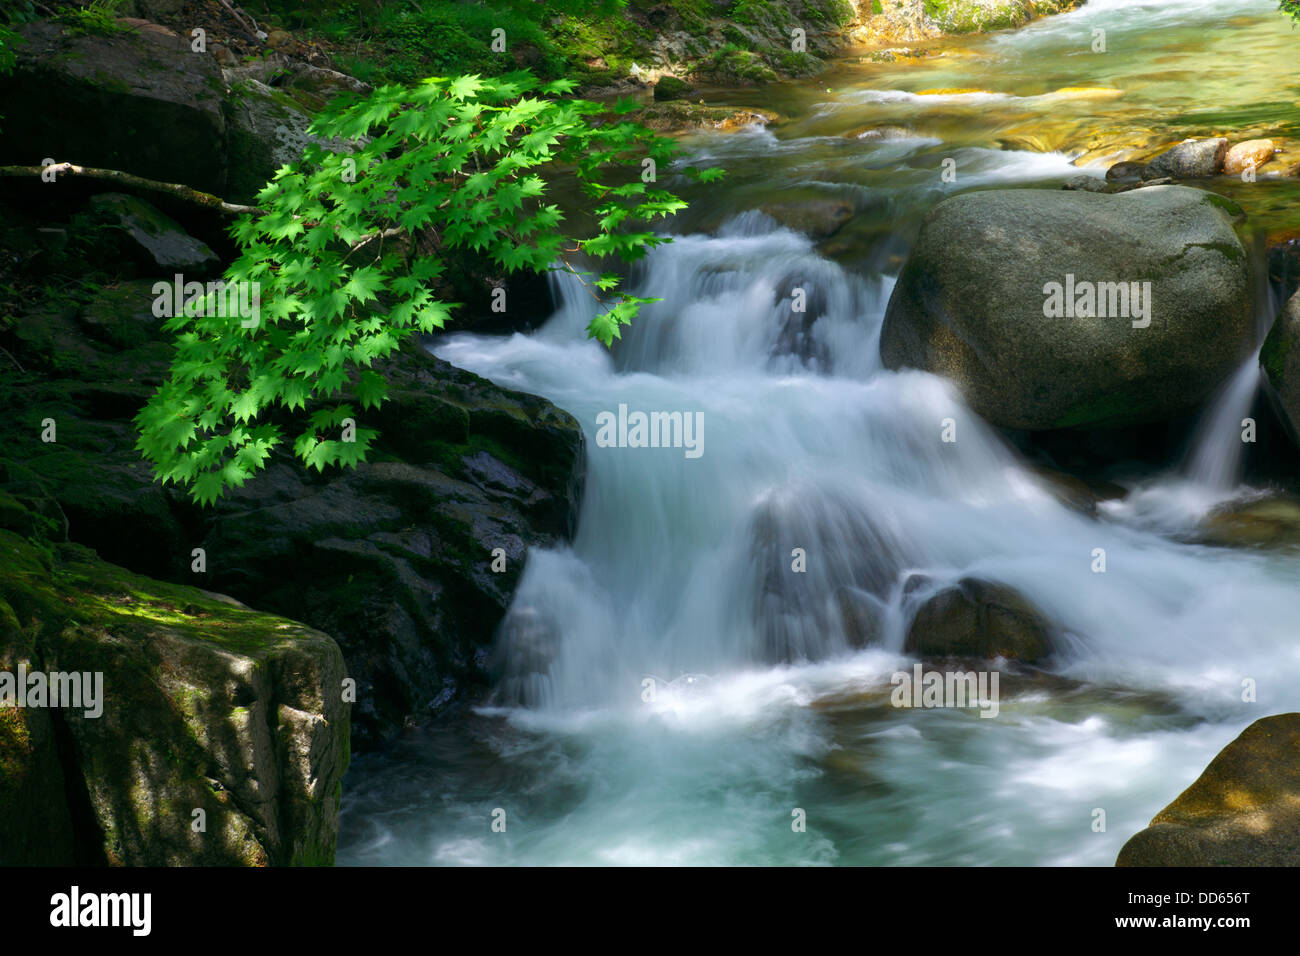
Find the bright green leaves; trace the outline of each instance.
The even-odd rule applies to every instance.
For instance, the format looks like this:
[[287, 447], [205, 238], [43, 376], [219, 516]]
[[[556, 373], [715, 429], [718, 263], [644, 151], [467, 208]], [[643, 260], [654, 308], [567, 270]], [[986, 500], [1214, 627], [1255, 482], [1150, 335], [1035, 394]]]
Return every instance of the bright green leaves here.
[[[574, 85], [563, 79], [543, 86], [524, 72], [498, 77], [431, 78], [412, 87], [386, 86], [363, 98], [344, 94], [318, 114], [310, 131], [325, 140], [348, 143], [351, 153], [307, 145], [300, 161], [280, 169], [257, 197], [261, 214], [242, 216], [229, 230], [242, 251], [224, 280], [257, 288], [260, 318], [249, 325], [210, 308], [170, 317], [165, 327], [176, 335], [176, 353], [168, 378], [137, 416], [138, 447], [162, 481], [183, 484], [194, 499], [207, 505], [263, 468], [282, 443], [280, 427], [298, 421], [290, 450], [309, 468], [349, 467], [365, 459], [377, 434], [358, 417], [379, 407], [389, 396], [379, 363], [416, 335], [437, 332], [450, 320], [453, 306], [438, 299], [445, 249], [474, 250], [503, 271], [563, 269], [587, 280], [567, 257], [632, 262], [667, 240], [651, 224], [686, 207], [674, 194], [654, 187], [654, 169], [670, 169], [677, 147], [601, 104], [563, 97]], [[622, 293], [620, 275], [607, 269], [588, 287], [598, 308], [588, 333], [608, 345], [650, 300]], [[562, 184], [562, 194], [587, 196], [581, 210], [547, 201], [549, 190]], [[709, 182], [721, 172], [684, 170], [685, 175]], [[586, 223], [589, 233], [565, 233], [569, 220]]]

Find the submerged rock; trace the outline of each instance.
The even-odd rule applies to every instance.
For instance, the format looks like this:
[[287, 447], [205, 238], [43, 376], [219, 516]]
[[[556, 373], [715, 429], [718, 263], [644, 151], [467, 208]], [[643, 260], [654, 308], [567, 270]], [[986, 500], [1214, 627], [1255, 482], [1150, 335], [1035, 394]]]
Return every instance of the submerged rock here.
[[991, 190], [964, 194], [940, 203], [928, 215], [890, 299], [881, 331], [881, 357], [888, 368], [920, 368], [952, 379], [975, 410], [995, 426], [1033, 431], [1079, 426], [1107, 426], [1167, 420], [1195, 410], [1233, 372], [1251, 348], [1253, 310], [1247, 258], [1232, 226], [1238, 207], [1215, 194], [1179, 186], [1159, 186], [1110, 196], [1075, 191]]
[[848, 200], [831, 197], [819, 197], [810, 195], [802, 197], [765, 202], [759, 209], [785, 227], [817, 239], [823, 239], [833, 235], [855, 215], [855, 205]]
[[1256, 720], [1220, 752], [1193, 784], [1153, 818], [1149, 827], [1130, 838], [1119, 853], [1116, 866], [1300, 866], [1300, 713], [1287, 713]]
[[1200, 540], [1205, 543], [1229, 547], [1245, 547], [1290, 550], [1300, 550], [1300, 500], [1284, 495], [1273, 495], [1245, 502], [1236, 502], [1216, 508], [1206, 519]]
[[963, 578], [955, 585], [943, 589], [923, 601], [909, 627], [904, 645], [906, 653], [929, 658], [947, 657], [1002, 658], [1032, 663], [1045, 659], [1052, 651], [1052, 627], [1045, 615], [1011, 586], [974, 578]]
[[[817, 660], [839, 651], [876, 644], [882, 635], [884, 604], [909, 553], [899, 536], [883, 522], [868, 514], [862, 505], [842, 495], [804, 487], [777, 490], [757, 507], [750, 526], [756, 601], [751, 613], [761, 641], [759, 656], [769, 663]], [[803, 570], [796, 570], [795, 548], [803, 550]]]

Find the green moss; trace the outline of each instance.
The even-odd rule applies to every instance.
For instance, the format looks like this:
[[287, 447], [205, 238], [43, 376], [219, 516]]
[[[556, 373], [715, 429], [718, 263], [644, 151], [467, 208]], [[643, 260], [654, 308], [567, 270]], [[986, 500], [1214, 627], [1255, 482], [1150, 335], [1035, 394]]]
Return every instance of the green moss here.
[[1126, 424], [1141, 420], [1143, 409], [1141, 402], [1136, 397], [1120, 392], [1115, 392], [1081, 403], [1052, 423], [1052, 428], [1065, 428], [1081, 426], [1104, 426]]
[[1280, 318], [1273, 326], [1266, 338], [1260, 351], [1260, 364], [1273, 388], [1280, 388], [1284, 380], [1288, 356], [1293, 344], [1285, 333], [1285, 318]]
[[1206, 192], [1202, 200], [1206, 204], [1222, 210], [1235, 220], [1245, 217], [1244, 211], [1240, 205], [1228, 198], [1212, 192]]

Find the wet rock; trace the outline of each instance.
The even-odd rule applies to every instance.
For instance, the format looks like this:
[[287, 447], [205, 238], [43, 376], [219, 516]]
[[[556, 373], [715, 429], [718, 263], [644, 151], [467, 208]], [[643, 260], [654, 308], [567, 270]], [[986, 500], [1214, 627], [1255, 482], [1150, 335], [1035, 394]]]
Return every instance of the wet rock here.
[[1300, 500], [1286, 495], [1273, 495], [1244, 502], [1235, 502], [1219, 507], [1207, 517], [1200, 541], [1204, 543], [1230, 547], [1263, 548], [1285, 550], [1300, 550]]
[[1133, 836], [1120, 851], [1116, 866], [1300, 866], [1300, 713], [1287, 713], [1256, 720], [1219, 753], [1192, 785], [1153, 818], [1149, 827]]
[[1141, 182], [1146, 168], [1144, 164], [1126, 161], [1114, 164], [1108, 168], [1105, 177], [1107, 181], [1127, 184], [1131, 184]]
[[1269, 282], [1278, 293], [1280, 301], [1288, 301], [1300, 288], [1300, 239], [1293, 238], [1278, 243], [1269, 247], [1266, 256]]
[[494, 692], [496, 699], [509, 706], [537, 707], [546, 703], [549, 691], [549, 672], [560, 646], [560, 634], [555, 622], [543, 609], [530, 606], [513, 606], [502, 622], [492, 656], [491, 669], [496, 679]]
[[1120, 499], [1125, 496], [1126, 490], [1121, 486], [1099, 479], [1088, 480], [1073, 474], [1047, 467], [1035, 468], [1036, 473], [1045, 480], [1049, 489], [1062, 504], [1090, 517], [1095, 517], [1098, 512], [1098, 506], [1105, 501]]
[[1144, 174], [1145, 179], [1168, 177], [1175, 179], [1208, 178], [1216, 175], [1223, 170], [1228, 147], [1228, 140], [1223, 138], [1187, 141], [1179, 144], [1151, 159]]
[[860, 140], [871, 142], [878, 142], [912, 138], [914, 135], [912, 131], [904, 127], [898, 126], [886, 125], [882, 126], [870, 126], [856, 127], [841, 134], [845, 139]]
[[1260, 351], [1260, 365], [1264, 374], [1266, 390], [1293, 439], [1300, 445], [1300, 291], [1291, 297], [1275, 321]]
[[[832, 654], [874, 643], [881, 635], [883, 604], [907, 559], [908, 550], [899, 535], [883, 521], [867, 513], [863, 505], [841, 494], [800, 486], [773, 491], [756, 509], [750, 527], [753, 558], [751, 570], [756, 586], [753, 619], [761, 640], [760, 658], [771, 663], [821, 659]], [[792, 549], [804, 549], [807, 570], [795, 571]]]
[[903, 60], [917, 59], [932, 55], [932, 51], [908, 47], [894, 47], [869, 52], [861, 59], [865, 61], [881, 63], [886, 62], [895, 62]]
[[218, 257], [207, 244], [187, 233], [179, 224], [150, 204], [138, 198], [119, 193], [106, 193], [93, 197], [90, 202], [91, 212], [102, 221], [110, 222], [130, 240], [129, 253], [153, 274], [189, 273], [201, 276], [211, 273], [219, 264]]
[[954, 586], [945, 588], [922, 603], [908, 630], [903, 650], [921, 657], [966, 657], [991, 659], [999, 657], [1033, 663], [1046, 658], [1052, 650], [1050, 622], [1034, 605], [1010, 586], [973, 578], [963, 578]]
[[1239, 176], [1248, 168], [1257, 169], [1272, 159], [1275, 148], [1273, 141], [1269, 139], [1257, 139], [1235, 144], [1225, 154], [1223, 169], [1225, 175]]
[[1234, 370], [1251, 348], [1252, 310], [1247, 258], [1232, 226], [1239, 209], [1218, 195], [1178, 186], [1164, 186], [1111, 195], [1042, 190], [986, 190], [944, 200], [930, 212], [892, 294], [881, 332], [881, 354], [887, 368], [920, 368], [953, 379], [977, 413], [996, 426], [1033, 431], [1165, 421], [1194, 411]]
[[1093, 176], [1083, 175], [1070, 178], [1063, 186], [1063, 189], [1071, 191], [1081, 191], [1101, 193], [1109, 192], [1113, 184]]
[[830, 197], [804, 197], [795, 199], [772, 201], [762, 204], [759, 209], [785, 227], [817, 239], [824, 239], [834, 234], [852, 218], [855, 212], [854, 204], [847, 200]]
[[222, 107], [224, 88], [218, 66], [210, 55], [192, 53], [188, 40], [161, 29], [133, 28], [108, 38], [76, 33], [56, 22], [35, 22], [22, 26], [13, 74], [0, 77], [0, 98], [4, 103], [5, 122], [0, 127], [0, 163], [35, 165], [47, 158], [89, 166], [121, 170], [165, 182], [187, 184], [221, 196], [227, 178], [226, 122]]

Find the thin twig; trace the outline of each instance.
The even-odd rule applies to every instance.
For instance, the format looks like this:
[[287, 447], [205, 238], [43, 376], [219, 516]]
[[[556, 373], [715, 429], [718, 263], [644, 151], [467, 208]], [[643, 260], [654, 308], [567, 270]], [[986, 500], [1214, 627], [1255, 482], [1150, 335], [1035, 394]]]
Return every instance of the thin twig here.
[[113, 182], [143, 190], [171, 195], [186, 202], [232, 215], [250, 214], [265, 214], [266, 210], [257, 207], [230, 203], [212, 195], [182, 184], [170, 184], [144, 178], [120, 171], [81, 166], [66, 162], [45, 166], [0, 166], [0, 177], [17, 177], [38, 176], [51, 171], [57, 174], [68, 174]]
[[251, 27], [227, 0], [220, 0], [221, 5], [228, 11], [250, 36], [255, 42], [262, 43], [263, 39], [257, 35], [257, 31]]
[[0, 351], [12, 362], [19, 372], [25, 372], [25, 370], [15, 357], [6, 349], [0, 346]]

